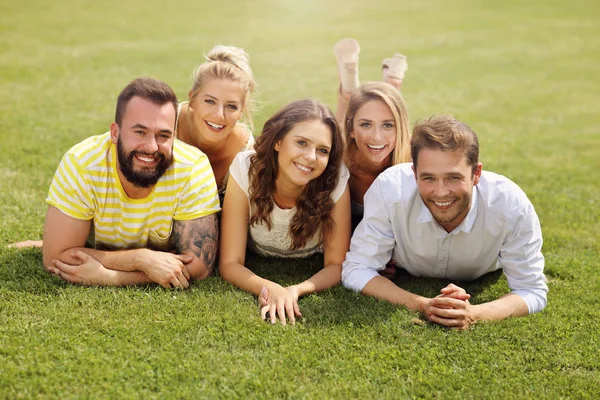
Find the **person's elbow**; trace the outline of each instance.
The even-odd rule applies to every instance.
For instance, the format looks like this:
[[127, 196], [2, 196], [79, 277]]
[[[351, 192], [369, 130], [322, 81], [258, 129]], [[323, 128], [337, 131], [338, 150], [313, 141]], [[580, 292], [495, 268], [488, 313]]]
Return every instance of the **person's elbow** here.
[[229, 282], [232, 282], [233, 276], [235, 273], [235, 266], [239, 263], [234, 261], [223, 259], [221, 259], [219, 263], [219, 275], [225, 280]]
[[542, 290], [536, 290], [533, 292], [529, 302], [528, 303], [528, 308], [529, 314], [531, 314], [542, 311], [546, 308], [547, 304], [547, 295], [548, 289]]
[[342, 267], [341, 272], [341, 279], [342, 285], [348, 289], [358, 292], [362, 289], [362, 285], [359, 285], [357, 281], [357, 269], [345, 262]]
[[539, 288], [541, 289], [513, 290], [512, 293], [517, 295], [521, 297], [525, 303], [527, 307], [527, 311], [524, 315], [540, 312], [546, 308], [547, 304], [547, 298], [548, 288]]
[[55, 260], [61, 260], [61, 261], [73, 264], [77, 264], [76, 260], [72, 260], [69, 256], [68, 249], [63, 251], [58, 251], [51, 246], [45, 243], [42, 249], [43, 259], [43, 265], [46, 270], [50, 267]]
[[43, 259], [43, 265], [46, 270], [48, 270], [49, 266], [51, 266], [52, 262], [57, 258], [55, 254], [53, 254], [45, 245], [42, 249]]

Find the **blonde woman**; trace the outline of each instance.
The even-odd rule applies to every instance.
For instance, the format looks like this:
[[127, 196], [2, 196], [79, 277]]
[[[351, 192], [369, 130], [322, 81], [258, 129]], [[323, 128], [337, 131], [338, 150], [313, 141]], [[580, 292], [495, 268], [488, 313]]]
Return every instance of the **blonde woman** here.
[[338, 108], [336, 116], [344, 133], [346, 146], [345, 161], [350, 173], [349, 185], [352, 203], [352, 222], [354, 228], [361, 221], [363, 213], [363, 197], [377, 176], [387, 168], [399, 163], [410, 162], [410, 126], [406, 105], [399, 90], [407, 68], [406, 57], [397, 53], [393, 58], [382, 60], [384, 82], [371, 82], [358, 85], [358, 55], [361, 49], [355, 39], [343, 39], [335, 45], [334, 50], [337, 60], [340, 79]]
[[176, 127], [177, 138], [198, 148], [207, 155], [215, 176], [221, 201], [223, 198], [229, 167], [238, 152], [251, 149], [254, 143], [252, 132], [252, 112], [255, 106], [253, 95], [257, 86], [250, 67], [248, 55], [241, 48], [219, 45], [210, 50], [206, 56], [207, 61], [200, 65], [193, 73], [194, 82], [189, 93], [189, 101], [182, 102], [179, 106], [178, 119]]

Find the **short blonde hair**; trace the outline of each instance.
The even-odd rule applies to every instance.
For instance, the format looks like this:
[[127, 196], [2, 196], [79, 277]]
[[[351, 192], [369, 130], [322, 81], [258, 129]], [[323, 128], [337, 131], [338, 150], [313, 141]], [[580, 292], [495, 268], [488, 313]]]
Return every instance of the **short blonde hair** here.
[[252, 71], [249, 64], [249, 56], [243, 49], [232, 46], [218, 45], [214, 47], [205, 55], [206, 61], [197, 67], [193, 73], [193, 83], [190, 98], [191, 102], [204, 85], [209, 81], [215, 79], [225, 79], [240, 83], [245, 93], [243, 101], [243, 121], [249, 125], [251, 130], [253, 129], [253, 122], [252, 115], [255, 110], [255, 101], [253, 95], [257, 87]]
[[391, 154], [389, 166], [411, 161], [410, 146], [410, 128], [407, 110], [404, 100], [398, 90], [390, 84], [383, 82], [370, 82], [362, 85], [351, 95], [347, 107], [343, 125], [345, 129], [346, 149], [346, 163], [350, 168], [352, 158], [357, 148], [355, 139], [351, 137], [354, 127], [354, 119], [359, 109], [368, 102], [374, 100], [379, 100], [384, 102], [389, 108], [393, 115], [396, 128], [396, 144], [394, 149]]

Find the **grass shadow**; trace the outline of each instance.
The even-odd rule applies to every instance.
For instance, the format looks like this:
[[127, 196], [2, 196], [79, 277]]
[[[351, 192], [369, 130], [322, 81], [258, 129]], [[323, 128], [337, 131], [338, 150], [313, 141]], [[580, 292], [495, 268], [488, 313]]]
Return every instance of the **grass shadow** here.
[[499, 289], [503, 286], [508, 290], [505, 277], [503, 279], [503, 273], [501, 269], [486, 274], [474, 280], [453, 280], [412, 276], [404, 269], [398, 268], [394, 277], [393, 282], [404, 290], [427, 297], [434, 297], [440, 294], [441, 289], [451, 283], [452, 283], [466, 290], [471, 296], [470, 303], [476, 304], [488, 301], [487, 293], [492, 289]]

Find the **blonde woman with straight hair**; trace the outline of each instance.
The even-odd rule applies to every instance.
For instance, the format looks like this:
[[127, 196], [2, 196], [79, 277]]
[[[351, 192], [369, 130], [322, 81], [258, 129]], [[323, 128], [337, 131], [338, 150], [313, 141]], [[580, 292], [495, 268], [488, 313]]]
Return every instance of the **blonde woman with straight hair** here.
[[182, 102], [179, 106], [176, 130], [179, 139], [198, 148], [207, 155], [214, 173], [222, 203], [229, 167], [238, 152], [252, 149], [254, 143], [252, 114], [255, 109], [254, 95], [257, 86], [249, 62], [249, 57], [243, 49], [231, 46], [217, 45], [206, 54], [206, 62], [197, 67], [193, 74], [193, 84], [189, 94], [189, 101]]
[[344, 118], [345, 144], [345, 160], [350, 173], [349, 184], [352, 202], [353, 227], [357, 225], [363, 217], [363, 197], [366, 192], [378, 175], [386, 169], [397, 164], [411, 161], [410, 150], [410, 129], [406, 107], [400, 92], [392, 86], [383, 82], [370, 82], [360, 86], [350, 97]]
[[346, 145], [345, 160], [350, 172], [349, 184], [352, 203], [352, 224], [355, 229], [363, 216], [363, 197], [377, 176], [387, 168], [397, 164], [411, 161], [410, 150], [410, 125], [406, 105], [400, 91], [408, 65], [406, 56], [397, 54], [382, 61], [383, 82], [370, 82], [359, 86], [358, 69], [358, 62], [360, 47], [356, 40], [348, 38], [339, 41], [334, 47], [339, 75], [338, 104], [336, 115], [341, 128], [344, 132]]

